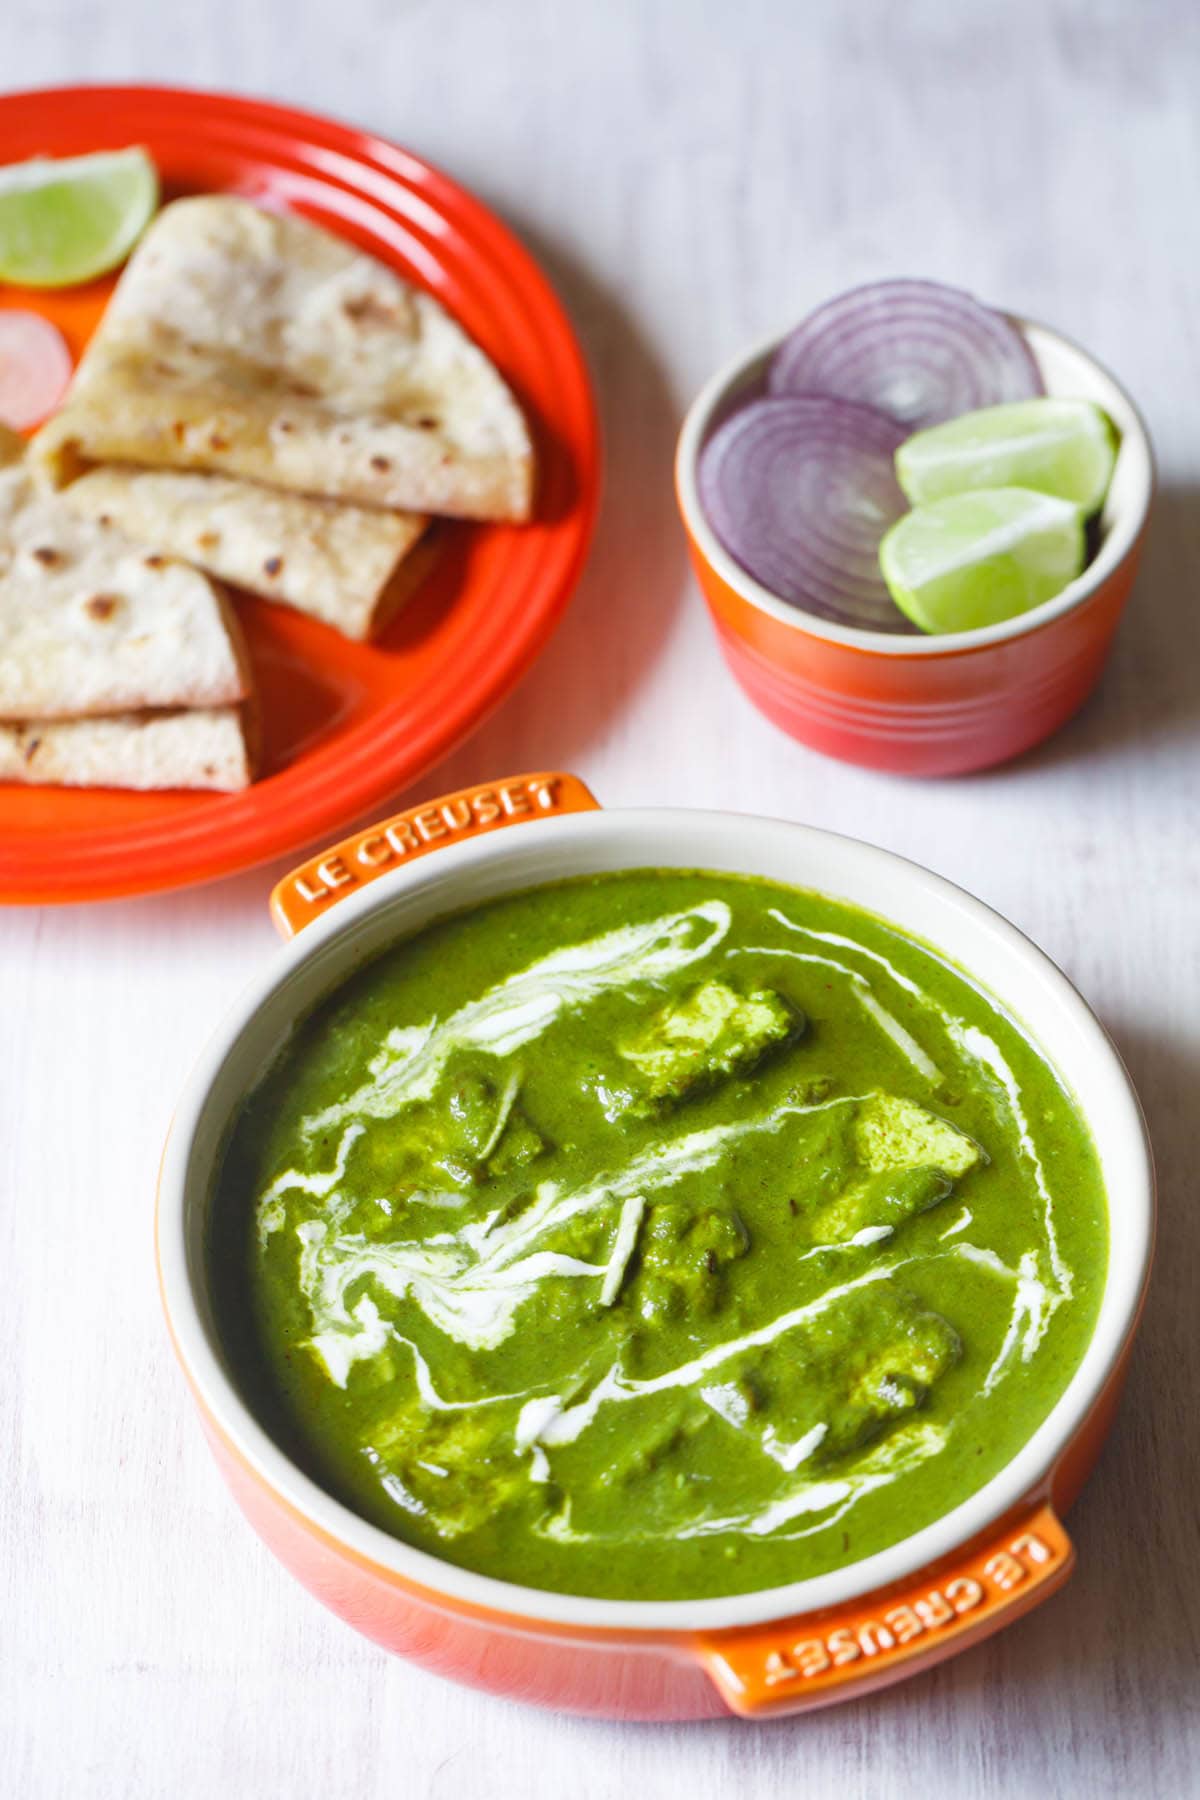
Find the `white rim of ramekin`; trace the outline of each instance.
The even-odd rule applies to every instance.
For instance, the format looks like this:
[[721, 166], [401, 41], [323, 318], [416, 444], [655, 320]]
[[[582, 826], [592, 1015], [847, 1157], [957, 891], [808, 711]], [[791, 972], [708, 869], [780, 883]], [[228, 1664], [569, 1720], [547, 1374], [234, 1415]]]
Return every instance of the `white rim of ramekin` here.
[[[1153, 1162], [1141, 1109], [1121, 1060], [1094, 1014], [1060, 970], [1018, 929], [953, 883], [889, 851], [822, 829], [749, 815], [674, 809], [601, 809], [460, 842], [391, 872], [348, 896], [283, 947], [235, 1003], [194, 1067], [171, 1126], [162, 1162], [157, 1213], [157, 1249], [163, 1300], [175, 1347], [199, 1400], [235, 1451], [278, 1498], [351, 1554], [423, 1590], [428, 1598], [501, 1615], [508, 1628], [566, 1627], [646, 1638], [743, 1628], [817, 1611], [871, 1594], [950, 1556], [1029, 1498], [1044, 1494], [1053, 1469], [1100, 1396], [1136, 1324], [1149, 1271], [1154, 1222]], [[354, 967], [356, 929], [408, 894], [435, 883], [440, 892], [431, 919], [471, 904], [473, 874], [500, 860], [519, 862], [518, 878], [488, 891], [512, 891], [605, 868], [684, 867], [653, 854], [661, 836], [681, 826], [689, 835], [751, 840], [760, 831], [798, 833], [819, 856], [864, 859], [878, 871], [881, 896], [901, 881], [967, 917], [982, 946], [989, 937], [1023, 962], [1099, 1060], [1093, 1085], [1107, 1087], [1106, 1114], [1138, 1147], [1138, 1194], [1122, 1194], [1122, 1205], [1137, 1204], [1135, 1255], [1110, 1260], [1095, 1329], [1068, 1387], [1016, 1455], [978, 1491], [931, 1523], [882, 1551], [820, 1577], [714, 1599], [636, 1601], [569, 1595], [479, 1575], [409, 1545], [359, 1516], [309, 1477], [278, 1447], [239, 1392], [207, 1327], [196, 1291], [205, 1292], [203, 1271], [190, 1266], [189, 1213], [196, 1179], [207, 1184], [194, 1203], [206, 1207], [217, 1153], [197, 1172], [192, 1166], [197, 1131], [205, 1124], [212, 1089], [260, 1010], [309, 964], [323, 963], [313, 991], [288, 1019], [303, 1016]], [[629, 827], [646, 834], [646, 855], [569, 865], [572, 852]], [[687, 865], [753, 872], [731, 854]], [[226, 1131], [232, 1115], [218, 1112], [208, 1136]], [[538, 852], [535, 871], [522, 849]], [[1036, 1021], [1023, 1021], [1036, 1040]], [[1002, 1005], [1005, 997], [981, 982]]]
[[1040, 323], [1012, 314], [1005, 315], [1026, 339], [1040, 367], [1039, 344], [1051, 344], [1057, 353], [1078, 359], [1104, 397], [1099, 402], [1115, 419], [1122, 433], [1120, 454], [1132, 462], [1133, 494], [1112, 523], [1093, 561], [1059, 595], [1015, 619], [964, 633], [914, 636], [841, 626], [786, 603], [760, 583], [730, 555], [709, 524], [700, 499], [697, 478], [698, 458], [717, 414], [746, 378], [775, 351], [787, 333], [777, 334], [733, 358], [704, 385], [685, 416], [678, 439], [675, 462], [676, 493], [685, 526], [702, 555], [726, 584], [752, 605], [801, 634], [883, 656], [915, 658], [954, 655], [989, 648], [1039, 630], [1088, 601], [1121, 564], [1141, 537], [1156, 485], [1153, 453], [1145, 423], [1134, 401], [1108, 369], [1073, 340]]

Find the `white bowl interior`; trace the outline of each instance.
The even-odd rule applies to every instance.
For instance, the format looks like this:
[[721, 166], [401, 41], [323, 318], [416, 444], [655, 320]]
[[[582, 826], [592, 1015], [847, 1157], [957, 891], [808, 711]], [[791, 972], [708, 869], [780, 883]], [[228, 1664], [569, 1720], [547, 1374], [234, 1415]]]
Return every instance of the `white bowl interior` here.
[[1116, 423], [1121, 439], [1113, 477], [1101, 514], [1098, 552], [1076, 580], [1052, 599], [1013, 620], [969, 632], [916, 637], [841, 626], [793, 607], [761, 585], [729, 554], [709, 524], [699, 497], [696, 473], [699, 454], [712, 431], [742, 394], [761, 385], [767, 362], [781, 339], [773, 338], [725, 366], [703, 388], [685, 417], [676, 454], [677, 490], [688, 529], [705, 556], [722, 578], [747, 600], [788, 625], [825, 640], [869, 649], [876, 654], [916, 657], [970, 650], [1011, 639], [1040, 628], [1084, 601], [1117, 567], [1135, 542], [1145, 522], [1153, 492], [1154, 468], [1148, 433], [1133, 400], [1101, 364], [1067, 338], [1043, 325], [1012, 317], [1033, 350], [1049, 396], [1090, 400], [1102, 407]]
[[[1153, 1176], [1140, 1109], [1118, 1057], [1094, 1017], [1060, 972], [1013, 927], [951, 884], [885, 851], [808, 827], [735, 815], [679, 811], [585, 813], [454, 845], [356, 892], [304, 931], [245, 994], [195, 1069], [166, 1148], [160, 1192], [159, 1249], [166, 1305], [183, 1359], [207, 1407], [254, 1468], [299, 1511], [361, 1554], [425, 1587], [486, 1607], [539, 1620], [656, 1631], [744, 1625], [839, 1603], [906, 1576], [955, 1549], [1036, 1490], [1099, 1393], [1135, 1319], [1151, 1253]], [[831, 1574], [783, 1587], [714, 1600], [633, 1602], [580, 1598], [521, 1587], [464, 1571], [408, 1546], [358, 1517], [301, 1473], [276, 1446], [243, 1402], [222, 1350], [208, 1298], [204, 1243], [215, 1178], [232, 1116], [299, 1018], [370, 957], [441, 915], [507, 892], [567, 876], [642, 867], [699, 868], [760, 875], [841, 898], [884, 916], [971, 972], [1036, 1039], [1087, 1116], [1102, 1165], [1110, 1209], [1110, 1261], [1097, 1326], [1083, 1360], [1057, 1404], [1012, 1462], [966, 1502], [895, 1546]]]

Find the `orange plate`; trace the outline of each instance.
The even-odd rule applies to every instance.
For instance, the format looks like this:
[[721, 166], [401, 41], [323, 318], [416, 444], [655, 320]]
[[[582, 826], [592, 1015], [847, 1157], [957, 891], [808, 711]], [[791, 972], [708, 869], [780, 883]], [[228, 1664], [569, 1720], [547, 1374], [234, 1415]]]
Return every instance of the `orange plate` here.
[[[303, 213], [358, 244], [435, 294], [497, 363], [521, 399], [536, 435], [540, 471], [535, 522], [523, 527], [439, 524], [439, 554], [427, 581], [378, 645], [361, 646], [286, 608], [247, 598], [241, 608], [264, 704], [264, 777], [242, 794], [136, 793], [0, 786], [0, 902], [67, 902], [145, 893], [224, 876], [298, 849], [351, 820], [413, 781], [477, 726], [530, 666], [565, 607], [587, 552], [598, 497], [600, 449], [593, 400], [579, 346], [559, 302], [529, 254], [486, 208], [442, 174], [402, 148], [342, 124], [252, 100], [161, 88], [84, 86], [0, 97], [0, 162], [144, 144], [158, 163], [167, 197], [186, 191], [227, 191]], [[103, 308], [111, 282], [59, 294], [3, 289], [0, 306], [32, 307], [60, 325], [78, 356]]]

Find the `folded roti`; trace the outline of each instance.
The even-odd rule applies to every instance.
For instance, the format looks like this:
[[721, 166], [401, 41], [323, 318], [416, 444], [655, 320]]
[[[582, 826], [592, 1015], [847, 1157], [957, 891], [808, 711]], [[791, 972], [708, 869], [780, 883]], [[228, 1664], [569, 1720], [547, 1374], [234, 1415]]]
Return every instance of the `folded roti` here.
[[0, 444], [0, 719], [66, 718], [147, 709], [232, 706], [250, 692], [248, 665], [239, 627], [221, 590], [196, 570], [68, 510], [57, 496], [41, 494], [32, 481], [18, 440], [6, 433]]
[[35, 457], [53, 485], [63, 485], [89, 465], [114, 462], [164, 468], [214, 470], [274, 486], [379, 507], [489, 519], [524, 520], [530, 511], [534, 457], [522, 410], [490, 361], [432, 297], [369, 256], [298, 216], [271, 214], [238, 197], [208, 196], [177, 201], [159, 213], [128, 265], [78, 370], [65, 406], [35, 439]]
[[113, 717], [0, 724], [0, 781], [90, 787], [114, 787], [143, 790], [183, 788], [234, 791], [247, 787], [252, 778], [252, 762], [240, 707], [159, 713], [130, 713]]
[[352, 639], [364, 640], [382, 631], [424, 575], [427, 561], [409, 559], [428, 522], [424, 515], [376, 510], [264, 487], [239, 479], [208, 473], [139, 469], [113, 465], [93, 470], [61, 491], [61, 501], [79, 514], [196, 565], [215, 576], [316, 617]]

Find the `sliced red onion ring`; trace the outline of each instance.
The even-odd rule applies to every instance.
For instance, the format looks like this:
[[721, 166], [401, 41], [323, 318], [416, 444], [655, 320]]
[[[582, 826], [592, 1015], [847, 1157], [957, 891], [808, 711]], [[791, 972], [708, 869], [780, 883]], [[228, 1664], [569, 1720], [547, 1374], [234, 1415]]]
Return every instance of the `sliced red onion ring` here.
[[808, 317], [783, 342], [771, 360], [767, 385], [772, 394], [824, 393], [878, 408], [913, 432], [985, 406], [1034, 397], [1045, 392], [1038, 367], [1023, 337], [1002, 315], [960, 290], [924, 280], [893, 280], [860, 287], [827, 302]]
[[0, 422], [19, 432], [40, 423], [59, 402], [72, 374], [72, 358], [64, 337], [51, 322], [32, 312], [0, 310]]
[[908, 434], [904, 426], [875, 409], [822, 395], [758, 398], [725, 420], [704, 446], [698, 464], [699, 492], [706, 516], [727, 550], [754, 578], [782, 600], [832, 621], [866, 630], [903, 631], [911, 629], [891, 599], [879, 569], [878, 550], [884, 533], [908, 508], [894, 474], [893, 453]]

